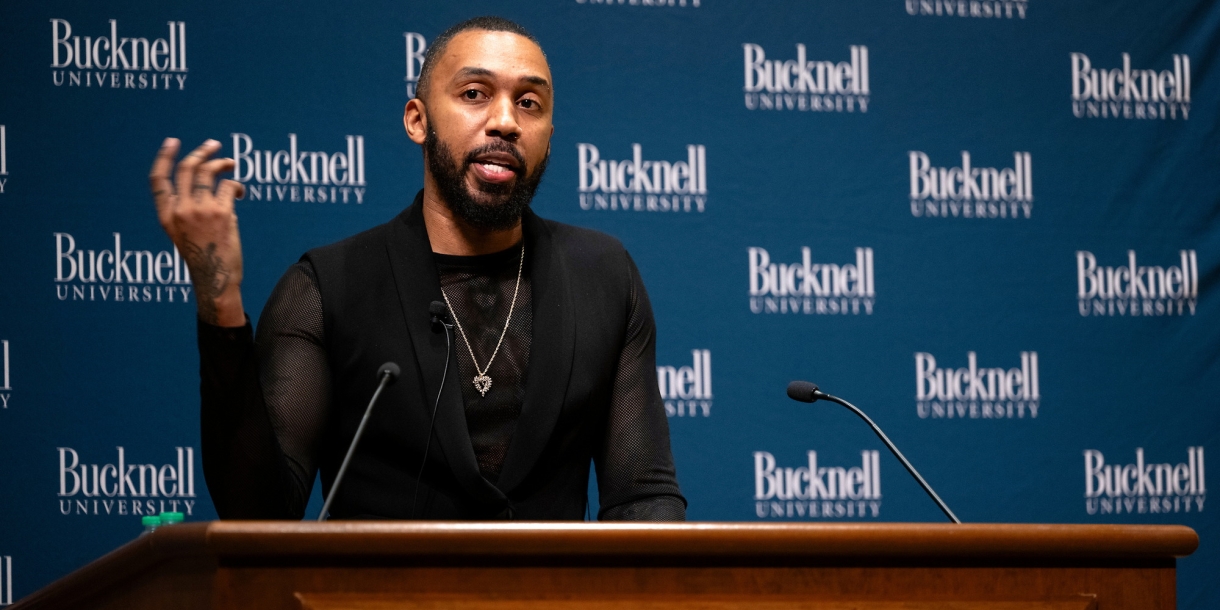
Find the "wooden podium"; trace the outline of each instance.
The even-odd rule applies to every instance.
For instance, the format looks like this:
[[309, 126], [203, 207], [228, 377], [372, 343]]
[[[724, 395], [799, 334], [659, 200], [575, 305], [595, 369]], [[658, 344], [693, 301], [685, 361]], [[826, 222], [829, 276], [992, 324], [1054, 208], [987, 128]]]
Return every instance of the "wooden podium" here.
[[315, 610], [362, 609], [557, 610], [564, 607], [609, 610], [679, 608], [713, 610], [763, 609], [906, 610], [1150, 610], [1175, 608], [1175, 558], [1193, 553], [1199, 541], [1193, 529], [1180, 526], [952, 524], [659, 524], [364, 522], [215, 522], [169, 526], [141, 537], [20, 601], [13, 609], [52, 608], [178, 609], [239, 608]]

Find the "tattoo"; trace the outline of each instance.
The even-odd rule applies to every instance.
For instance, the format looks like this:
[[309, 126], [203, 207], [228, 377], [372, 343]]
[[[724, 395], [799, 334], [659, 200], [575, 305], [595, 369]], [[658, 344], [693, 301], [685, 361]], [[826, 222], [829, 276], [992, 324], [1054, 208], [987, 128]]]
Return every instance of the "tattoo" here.
[[207, 243], [204, 249], [189, 241], [184, 241], [182, 248], [182, 255], [192, 274], [196, 295], [199, 318], [206, 323], [215, 325], [219, 322], [216, 300], [224, 291], [229, 283], [230, 273], [216, 253], [216, 243]]

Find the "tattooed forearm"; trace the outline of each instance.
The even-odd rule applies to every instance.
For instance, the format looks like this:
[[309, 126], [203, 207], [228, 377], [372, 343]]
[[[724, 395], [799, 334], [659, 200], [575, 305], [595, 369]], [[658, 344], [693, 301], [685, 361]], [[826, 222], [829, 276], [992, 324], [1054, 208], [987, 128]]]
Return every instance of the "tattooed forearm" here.
[[208, 243], [204, 248], [185, 240], [181, 249], [182, 255], [188, 266], [194, 281], [199, 318], [207, 324], [218, 324], [219, 320], [216, 300], [228, 286], [230, 273], [216, 253], [216, 243]]

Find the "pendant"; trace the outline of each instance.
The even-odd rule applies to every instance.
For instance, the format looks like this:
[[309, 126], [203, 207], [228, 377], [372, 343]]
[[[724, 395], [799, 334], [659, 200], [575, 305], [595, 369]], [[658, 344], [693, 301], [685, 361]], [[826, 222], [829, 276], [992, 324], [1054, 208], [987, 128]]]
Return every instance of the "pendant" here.
[[492, 379], [485, 374], [480, 374], [473, 378], [473, 383], [476, 389], [480, 392], [481, 396], [485, 396], [492, 384]]

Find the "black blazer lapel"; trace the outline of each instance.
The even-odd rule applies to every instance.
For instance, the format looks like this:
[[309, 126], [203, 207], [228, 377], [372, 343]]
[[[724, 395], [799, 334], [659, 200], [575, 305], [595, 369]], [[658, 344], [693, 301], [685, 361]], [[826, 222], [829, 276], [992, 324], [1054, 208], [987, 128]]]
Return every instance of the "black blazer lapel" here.
[[[436, 268], [422, 214], [422, 190], [411, 206], [391, 222], [386, 248], [421, 379], [421, 385], [425, 390], [424, 403], [429, 412], [433, 408], [445, 364], [446, 339], [443, 332], [434, 332], [428, 311], [431, 301], [443, 300]], [[503, 503], [506, 497], [480, 474], [465, 418], [456, 359], [451, 355], [443, 396], [436, 413], [435, 428], [436, 441], [455, 477], [465, 490], [478, 500], [490, 503]], [[420, 430], [420, 439], [427, 431]]]
[[496, 486], [507, 494], [524, 481], [548, 443], [565, 399], [573, 364], [576, 329], [567, 266], [544, 222], [527, 209], [522, 220], [531, 273], [533, 312], [532, 335], [524, 404]]

